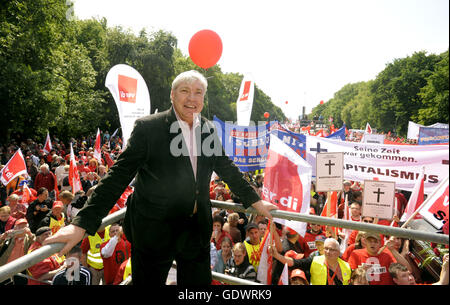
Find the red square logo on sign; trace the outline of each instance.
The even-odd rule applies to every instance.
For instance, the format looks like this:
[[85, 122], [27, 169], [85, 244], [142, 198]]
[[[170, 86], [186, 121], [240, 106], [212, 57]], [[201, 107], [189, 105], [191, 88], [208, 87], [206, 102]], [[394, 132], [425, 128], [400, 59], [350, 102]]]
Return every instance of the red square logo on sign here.
[[119, 95], [120, 101], [132, 103], [136, 103], [137, 80], [133, 78], [118, 74], [118, 83]]
[[240, 102], [241, 101], [249, 100], [248, 99], [250, 91], [250, 89], [251, 81], [247, 81], [244, 83], [244, 87], [242, 95], [240, 98]]

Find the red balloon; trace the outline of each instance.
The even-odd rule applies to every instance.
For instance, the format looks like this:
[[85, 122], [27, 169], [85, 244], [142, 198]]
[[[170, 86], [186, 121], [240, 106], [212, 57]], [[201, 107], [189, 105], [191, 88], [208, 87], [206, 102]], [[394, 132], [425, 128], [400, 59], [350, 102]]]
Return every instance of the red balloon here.
[[285, 104], [288, 104], [288, 101], [286, 101]]
[[265, 118], [269, 118], [270, 114], [267, 112], [265, 112], [264, 115]]
[[192, 60], [196, 65], [200, 67], [205, 69], [209, 68], [213, 66], [217, 63], [221, 56], [223, 47], [221, 39], [218, 34], [213, 31], [209, 30], [202, 30], [193, 35], [189, 43], [189, 53]]
[[324, 102], [322, 99], [320, 102], [321, 106]]

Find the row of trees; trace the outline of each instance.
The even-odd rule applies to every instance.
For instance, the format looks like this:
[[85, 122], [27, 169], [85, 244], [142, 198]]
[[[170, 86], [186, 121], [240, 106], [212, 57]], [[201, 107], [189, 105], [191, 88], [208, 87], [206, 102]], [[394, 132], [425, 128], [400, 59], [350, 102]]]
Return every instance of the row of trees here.
[[[113, 131], [120, 126], [117, 110], [113, 98], [104, 84], [107, 73], [115, 64], [126, 64], [135, 68], [143, 77], [149, 89], [152, 113], [156, 110], [163, 111], [170, 107], [170, 89], [173, 78], [179, 73], [186, 70], [195, 69], [207, 76], [209, 84], [203, 115], [211, 119], [215, 115], [224, 120], [236, 121], [236, 102], [243, 75], [236, 73], [223, 73], [217, 65], [206, 71], [198, 67], [177, 48], [177, 39], [170, 33], [163, 31], [148, 33], [143, 29], [138, 35], [120, 27], [108, 27], [106, 19], [78, 20], [69, 14], [74, 10], [63, 0], [37, 0], [11, 1], [0, 2], [0, 87], [0, 102], [2, 106], [0, 113], [0, 143], [4, 143], [17, 136], [24, 138], [30, 137], [43, 139], [47, 131], [64, 139], [94, 133], [97, 129]], [[286, 120], [280, 108], [274, 105], [266, 94], [256, 86], [253, 110], [251, 119], [255, 121], [264, 121], [264, 112], [270, 112], [271, 119]]]
[[347, 127], [357, 129], [364, 129], [367, 122], [379, 131], [387, 132], [393, 131], [402, 136], [406, 136], [409, 120], [425, 125], [429, 125], [438, 122], [449, 123], [449, 50], [438, 55], [422, 52], [417, 52], [408, 57], [394, 60], [386, 65], [385, 69], [378, 74], [374, 80], [348, 84], [334, 94], [333, 98], [326, 102], [313, 108], [312, 112], [313, 116], [322, 116], [326, 119], [333, 117], [334, 126], [341, 126], [345, 122]]

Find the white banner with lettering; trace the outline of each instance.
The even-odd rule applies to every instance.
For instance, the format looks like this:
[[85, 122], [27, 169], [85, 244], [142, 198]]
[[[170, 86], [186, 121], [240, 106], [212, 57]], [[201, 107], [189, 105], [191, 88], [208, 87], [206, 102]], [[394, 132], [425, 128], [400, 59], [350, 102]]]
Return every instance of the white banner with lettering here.
[[397, 189], [412, 191], [423, 166], [425, 167], [425, 193], [429, 194], [433, 192], [442, 180], [449, 176], [449, 145], [399, 145], [379, 144], [342, 141], [312, 136], [306, 136], [306, 160], [313, 168], [315, 174], [316, 158], [316, 152], [344, 152], [344, 178], [349, 180], [356, 181], [372, 180], [376, 178], [383, 181], [395, 181]]
[[119, 64], [111, 68], [106, 77], [105, 85], [110, 91], [115, 101], [118, 110], [122, 131], [123, 148], [125, 146], [134, 126], [135, 120], [139, 118], [150, 114], [151, 106], [149, 92], [145, 81], [139, 73], [133, 68], [127, 65]]

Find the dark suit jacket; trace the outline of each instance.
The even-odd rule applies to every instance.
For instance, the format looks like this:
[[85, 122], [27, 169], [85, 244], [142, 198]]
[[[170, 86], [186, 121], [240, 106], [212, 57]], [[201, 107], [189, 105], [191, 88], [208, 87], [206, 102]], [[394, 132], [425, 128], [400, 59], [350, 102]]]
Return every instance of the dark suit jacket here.
[[166, 111], [137, 119], [132, 133], [128, 141], [127, 146], [109, 172], [99, 183], [95, 191], [73, 221], [73, 224], [85, 228], [88, 234], [94, 235], [101, 222], [134, 177], [135, 190], [128, 201], [124, 227], [125, 234], [134, 247], [145, 249], [151, 244], [161, 242], [164, 237], [158, 230], [158, 222], [170, 222], [190, 218], [196, 201], [198, 206], [197, 213], [199, 235], [202, 245], [209, 245], [212, 229], [211, 203], [209, 196], [209, 185], [212, 172], [215, 171], [229, 186], [232, 191], [240, 197], [242, 203], [246, 208], [260, 199], [235, 165], [225, 154], [216, 133], [214, 124], [202, 117], [201, 122], [201, 137], [203, 145], [209, 145], [211, 141], [211, 135], [215, 137], [221, 155], [206, 156], [203, 149], [201, 155], [197, 157], [197, 175], [195, 180], [187, 149], [182, 156], [173, 156], [170, 149], [171, 145], [182, 148], [180, 140], [184, 142], [173, 108]]

